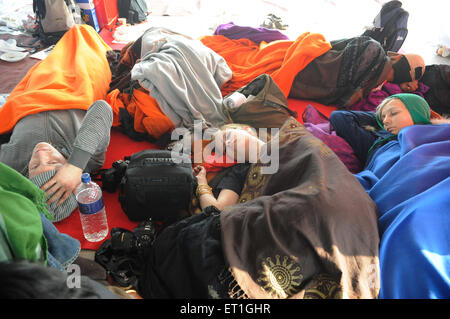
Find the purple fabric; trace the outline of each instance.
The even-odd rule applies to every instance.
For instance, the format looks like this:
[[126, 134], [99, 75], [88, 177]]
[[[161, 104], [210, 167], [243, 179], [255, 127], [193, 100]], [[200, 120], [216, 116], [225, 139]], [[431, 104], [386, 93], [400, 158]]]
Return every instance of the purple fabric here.
[[277, 40], [289, 40], [289, 38], [278, 30], [270, 29], [262, 27], [257, 28], [245, 26], [240, 26], [236, 25], [232, 22], [227, 23], [219, 25], [215, 31], [213, 35], [221, 35], [226, 37], [230, 39], [240, 39], [245, 38], [250, 40], [258, 44], [264, 41], [268, 43]]
[[332, 130], [329, 120], [327, 117], [315, 109], [312, 105], [308, 105], [302, 115], [304, 127], [312, 134], [324, 142], [328, 147], [334, 151], [350, 172], [355, 173], [361, 172], [362, 166], [350, 145], [342, 138], [336, 135], [335, 131]]
[[[394, 83], [386, 82], [380, 89], [369, 93], [368, 97], [363, 99], [349, 108], [350, 110], [361, 111], [375, 111], [376, 107], [386, 98], [395, 94], [404, 93], [401, 89], [399, 85]], [[418, 89], [411, 93], [424, 97], [424, 94], [429, 90], [428, 86], [420, 82], [418, 84]]]

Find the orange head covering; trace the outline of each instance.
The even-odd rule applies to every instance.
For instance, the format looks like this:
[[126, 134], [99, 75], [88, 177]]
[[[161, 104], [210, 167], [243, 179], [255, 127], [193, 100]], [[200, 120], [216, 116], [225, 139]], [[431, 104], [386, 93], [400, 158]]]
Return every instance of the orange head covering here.
[[419, 80], [423, 76], [425, 69], [425, 63], [422, 57], [416, 54], [402, 54], [400, 59], [396, 62], [392, 66], [394, 70], [394, 78], [392, 82], [397, 84]]

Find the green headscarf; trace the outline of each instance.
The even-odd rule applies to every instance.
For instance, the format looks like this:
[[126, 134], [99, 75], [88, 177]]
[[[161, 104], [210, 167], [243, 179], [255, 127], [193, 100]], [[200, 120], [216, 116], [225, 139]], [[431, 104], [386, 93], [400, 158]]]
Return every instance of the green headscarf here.
[[[389, 97], [386, 99], [391, 99], [396, 98], [402, 101], [406, 107], [410, 114], [414, 124], [431, 124], [430, 120], [431, 112], [430, 108], [428, 104], [425, 99], [418, 95], [409, 93], [402, 93], [400, 94], [396, 94]], [[383, 125], [381, 120], [377, 115], [376, 119], [380, 127], [384, 129], [384, 125]]]
[[3, 251], [0, 256], [5, 257], [9, 256], [15, 259], [22, 259], [34, 262], [39, 262], [46, 263], [48, 251], [46, 238], [43, 233], [43, 228], [40, 213], [43, 213], [46, 217], [51, 218], [46, 208], [45, 193], [25, 177], [5, 164], [0, 163], [0, 241], [1, 239], [0, 248], [5, 249], [9, 247], [8, 251]]

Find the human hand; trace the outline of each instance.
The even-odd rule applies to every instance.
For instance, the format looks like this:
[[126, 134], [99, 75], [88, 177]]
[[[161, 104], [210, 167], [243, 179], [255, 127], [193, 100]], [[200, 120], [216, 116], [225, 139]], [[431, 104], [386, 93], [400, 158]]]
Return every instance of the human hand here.
[[58, 205], [62, 204], [65, 201], [81, 182], [82, 169], [71, 164], [65, 163], [50, 180], [40, 188], [45, 191], [47, 198], [48, 196], [47, 203], [50, 204], [54, 202], [59, 199]]
[[194, 176], [196, 176], [198, 181], [198, 184], [208, 184], [206, 174], [206, 170], [203, 166], [199, 165], [198, 164], [195, 168], [194, 166]]

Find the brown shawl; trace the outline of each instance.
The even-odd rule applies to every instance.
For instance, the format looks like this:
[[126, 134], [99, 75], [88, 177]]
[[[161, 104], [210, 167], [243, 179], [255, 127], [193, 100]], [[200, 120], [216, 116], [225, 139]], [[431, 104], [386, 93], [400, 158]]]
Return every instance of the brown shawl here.
[[379, 287], [379, 268], [378, 251], [379, 241], [376, 206], [356, 179], [330, 149], [293, 118], [289, 118], [283, 126], [278, 136], [279, 144], [279, 170], [273, 175], [261, 175], [262, 164], [252, 164], [240, 200], [240, 204], [225, 208], [221, 214], [222, 236], [224, 254], [230, 265], [230, 270], [241, 289], [249, 298], [376, 298]]

